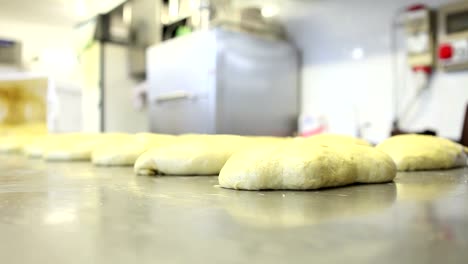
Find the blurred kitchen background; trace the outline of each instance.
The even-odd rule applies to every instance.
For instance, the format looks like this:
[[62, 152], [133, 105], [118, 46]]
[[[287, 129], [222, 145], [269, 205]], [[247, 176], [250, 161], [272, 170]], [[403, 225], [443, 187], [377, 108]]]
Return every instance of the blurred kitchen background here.
[[[4, 123], [36, 122], [42, 118], [51, 132], [69, 132], [73, 131], [102, 132], [114, 131], [133, 132], [148, 131], [168, 133], [225, 133], [284, 136], [297, 134], [304, 135], [326, 132], [355, 135], [377, 143], [393, 133], [408, 132], [432, 133], [457, 140], [462, 138], [468, 94], [468, 1], [426, 0], [416, 2], [405, 0], [382, 1], [360, 0], [272, 0], [268, 1], [230, 0], [39, 0], [0, 0], [0, 117]], [[43, 104], [37, 102], [42, 95]]]

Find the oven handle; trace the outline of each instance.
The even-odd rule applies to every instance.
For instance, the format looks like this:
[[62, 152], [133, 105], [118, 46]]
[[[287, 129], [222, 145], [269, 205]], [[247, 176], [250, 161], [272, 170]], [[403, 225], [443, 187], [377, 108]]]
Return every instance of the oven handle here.
[[173, 92], [172, 92], [164, 94], [158, 96], [154, 99], [155, 103], [161, 103], [165, 102], [181, 100], [185, 100], [194, 99], [195, 97], [196, 96], [186, 91], [175, 91]]

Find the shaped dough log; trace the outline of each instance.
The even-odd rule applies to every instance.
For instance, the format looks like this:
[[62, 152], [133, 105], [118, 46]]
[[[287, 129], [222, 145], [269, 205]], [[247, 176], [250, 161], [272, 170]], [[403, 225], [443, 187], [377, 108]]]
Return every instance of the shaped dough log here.
[[400, 171], [430, 170], [441, 169], [447, 169], [465, 166], [467, 158], [462, 145], [453, 142], [443, 138], [426, 135], [405, 134], [407, 135], [399, 135], [387, 139], [377, 146], [377, 148], [391, 156]]
[[285, 138], [263, 137], [246, 137], [231, 135], [184, 135], [176, 143], [151, 149], [140, 156], [135, 163], [135, 174], [146, 175], [164, 174], [175, 175], [217, 175], [227, 160], [234, 152], [252, 145], [267, 145], [279, 142], [285, 141]]
[[24, 147], [28, 144], [34, 141], [43, 137], [44, 136], [24, 135], [17, 135], [13, 136], [8, 136], [0, 138], [0, 153], [18, 153], [22, 152]]
[[148, 149], [167, 145], [175, 141], [176, 136], [158, 134], [142, 133], [134, 136], [127, 141], [109, 143], [111, 144], [102, 145], [93, 150], [92, 155], [92, 163], [96, 165], [105, 166], [133, 166], [137, 158]]
[[48, 146], [44, 151], [43, 158], [48, 161], [87, 161], [91, 160], [91, 155], [93, 150], [101, 145], [124, 141], [129, 139], [130, 135], [121, 133], [111, 133], [107, 134], [77, 134], [71, 135], [62, 139], [56, 144]]
[[54, 146], [58, 146], [65, 143], [67, 141], [71, 140], [72, 137], [75, 137], [79, 134], [75, 133], [68, 133], [66, 134], [49, 134], [41, 138], [35, 140], [27, 144], [23, 148], [23, 154], [30, 158], [42, 158], [44, 154], [49, 148], [53, 148]]
[[265, 147], [255, 147], [235, 153], [226, 163], [219, 174], [219, 185], [225, 188], [250, 190], [275, 189], [305, 190], [341, 186], [356, 183], [375, 183], [392, 181], [396, 175], [396, 168], [391, 158], [387, 155], [371, 147], [354, 144], [321, 144], [304, 140], [295, 140], [288, 143]]

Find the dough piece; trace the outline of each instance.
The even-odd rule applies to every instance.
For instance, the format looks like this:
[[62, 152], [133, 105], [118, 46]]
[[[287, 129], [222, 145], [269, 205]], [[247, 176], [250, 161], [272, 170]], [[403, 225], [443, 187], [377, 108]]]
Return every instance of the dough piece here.
[[43, 155], [46, 150], [47, 149], [57, 145], [59, 145], [67, 138], [69, 138], [77, 134], [49, 134], [45, 136], [35, 140], [29, 143], [24, 145], [23, 150], [23, 154], [29, 158], [42, 158]]
[[0, 136], [33, 136], [46, 135], [47, 133], [47, 127], [46, 123], [40, 122], [36, 123], [29, 123], [18, 125], [4, 124], [0, 124]]
[[43, 140], [36, 140], [30, 143], [25, 145], [23, 149], [23, 154], [29, 158], [41, 158], [43, 154], [44, 149], [46, 148], [48, 144], [50, 144], [51, 139], [47, 138]]
[[321, 134], [313, 136], [304, 138], [297, 138], [300, 139], [304, 139], [312, 143], [333, 144], [351, 144], [349, 143], [367, 146], [371, 146], [371, 144], [365, 140], [346, 135], [332, 134]]
[[275, 189], [303, 190], [342, 186], [354, 183], [376, 183], [392, 181], [396, 174], [396, 169], [395, 165], [389, 156], [371, 147], [354, 144], [320, 144], [302, 139], [266, 147], [256, 147], [235, 153], [226, 163], [219, 174], [219, 185], [226, 188], [250, 190]]
[[107, 166], [133, 166], [137, 158], [148, 149], [158, 147], [169, 144], [174, 141], [177, 137], [169, 135], [142, 133], [134, 136], [128, 141], [108, 144], [97, 147], [92, 153], [92, 162], [94, 165]]
[[24, 146], [33, 141], [39, 138], [41, 138], [41, 136], [28, 135], [20, 135], [16, 136], [8, 136], [0, 138], [0, 153], [21, 153], [23, 149]]
[[135, 163], [134, 169], [136, 174], [143, 175], [167, 174], [172, 175], [214, 175], [218, 174], [228, 158], [235, 152], [253, 142], [254, 140], [244, 137], [232, 135], [186, 135], [176, 142], [176, 143], [160, 147], [152, 148], [140, 156]]
[[71, 135], [64, 138], [55, 144], [48, 146], [46, 150], [44, 151], [43, 158], [48, 161], [87, 161], [91, 160], [91, 155], [93, 150], [101, 145], [109, 144], [115, 142], [121, 142], [127, 140], [131, 135], [120, 133], [109, 133], [107, 134], [81, 134]]
[[396, 164], [399, 171], [431, 170], [442, 169], [448, 169], [458, 167], [466, 166], [467, 158], [463, 146], [443, 138], [426, 135], [405, 134], [407, 135], [399, 135], [387, 139], [377, 146], [378, 149], [390, 155]]

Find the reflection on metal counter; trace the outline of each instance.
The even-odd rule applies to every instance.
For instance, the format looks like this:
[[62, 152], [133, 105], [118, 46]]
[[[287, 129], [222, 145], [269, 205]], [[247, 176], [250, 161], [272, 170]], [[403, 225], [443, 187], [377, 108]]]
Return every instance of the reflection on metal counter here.
[[[390, 183], [379, 185], [354, 185], [341, 188], [337, 188], [310, 192], [292, 192], [288, 191], [280, 192], [255, 192], [233, 191], [225, 194], [228, 198], [222, 200], [225, 201], [224, 207], [227, 211], [236, 221], [259, 228], [287, 228], [304, 226], [318, 224], [336, 219], [351, 219], [354, 217], [364, 217], [386, 209], [394, 203], [397, 195], [396, 188], [394, 183]], [[311, 210], [311, 208], [316, 208], [316, 210]]]
[[0, 155], [0, 228], [2, 247], [0, 254], [3, 263], [244, 263], [283, 263], [286, 258], [292, 263], [416, 263], [465, 263], [468, 256], [468, 212], [465, 205], [468, 200], [468, 169], [399, 173], [394, 183], [374, 185], [354, 185], [340, 188], [309, 192], [283, 191], [235, 191], [215, 187], [218, 178], [207, 176], [171, 177], [135, 177], [131, 168], [97, 168], [88, 163], [46, 163], [16, 155]]
[[147, 56], [147, 69], [149, 85], [150, 123], [152, 132], [167, 133], [219, 133], [286, 136], [295, 133], [298, 113], [298, 90], [299, 60], [297, 50], [287, 41], [276, 27], [267, 26], [263, 28], [257, 24], [251, 27], [245, 21], [241, 24], [220, 22], [217, 27], [206, 31], [200, 31], [150, 47]]

